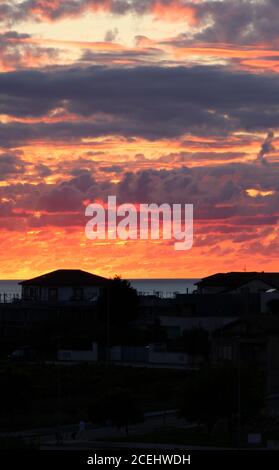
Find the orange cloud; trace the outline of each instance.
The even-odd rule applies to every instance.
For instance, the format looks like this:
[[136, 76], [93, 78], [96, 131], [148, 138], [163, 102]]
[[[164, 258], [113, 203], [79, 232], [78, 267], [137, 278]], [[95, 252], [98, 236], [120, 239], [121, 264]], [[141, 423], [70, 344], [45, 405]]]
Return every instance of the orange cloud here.
[[[279, 56], [277, 60], [270, 60], [258, 59], [252, 60], [248, 59], [241, 61], [241, 65], [245, 67], [243, 68], [249, 69], [253, 69], [265, 71], [270, 71], [278, 73], [279, 71]], [[278, 54], [272, 54], [274, 55], [272, 56], [276, 55]]]
[[46, 39], [30, 38], [26, 38], [21, 41], [27, 43], [41, 45], [48, 45], [60, 47], [67, 47], [83, 49], [89, 49], [103, 51], [121, 51], [126, 49], [125, 47], [117, 43], [110, 42], [106, 42], [78, 41], [62, 40], [52, 39], [44, 38]]
[[[278, 270], [278, 252], [271, 256], [265, 258], [265, 253], [249, 251], [249, 243], [242, 243], [236, 244], [228, 240], [227, 233], [218, 235], [218, 230], [214, 233], [212, 226], [204, 225], [204, 232], [211, 232], [211, 237], [198, 233], [195, 238], [196, 245], [190, 252], [176, 252], [173, 248], [172, 244], [168, 245], [160, 241], [130, 241], [126, 242], [112, 241], [99, 241], [93, 242], [85, 239], [83, 229], [72, 227], [67, 229], [51, 227], [40, 229], [30, 229], [24, 232], [0, 230], [0, 275], [2, 279], [25, 279], [55, 269], [63, 267], [84, 269], [101, 275], [112, 276], [117, 273], [129, 278], [187, 278], [204, 276], [215, 271], [227, 271], [228, 266], [233, 270], [242, 270], [246, 264], [248, 270], [262, 270], [263, 265], [267, 271]], [[272, 243], [269, 234], [261, 240]]]
[[102, 2], [80, 2], [80, 4], [77, 4], [77, 8], [72, 9], [68, 8], [63, 9], [61, 7], [64, 2], [60, 0], [40, 0], [31, 5], [28, 11], [28, 15], [32, 16], [37, 19], [41, 21], [50, 21], [60, 20], [69, 17], [75, 17], [80, 16], [87, 11], [96, 12], [100, 11], [109, 12], [111, 9], [111, 0], [102, 0]]
[[155, 16], [156, 19], [162, 20], [170, 22], [185, 21], [192, 26], [197, 25], [198, 21], [195, 8], [189, 5], [185, 5], [179, 0], [174, 0], [169, 3], [162, 3], [159, 1], [154, 4], [151, 9], [151, 13]]
[[240, 48], [229, 44], [225, 45], [214, 46], [205, 44], [196, 46], [190, 45], [187, 47], [177, 47], [174, 42], [172, 46], [175, 56], [180, 57], [185, 57], [191, 55], [209, 56], [213, 57], [224, 58], [237, 58], [256, 59], [260, 57], [272, 57], [276, 56], [279, 57], [279, 51], [274, 50], [270, 49], [264, 49], [258, 46]]

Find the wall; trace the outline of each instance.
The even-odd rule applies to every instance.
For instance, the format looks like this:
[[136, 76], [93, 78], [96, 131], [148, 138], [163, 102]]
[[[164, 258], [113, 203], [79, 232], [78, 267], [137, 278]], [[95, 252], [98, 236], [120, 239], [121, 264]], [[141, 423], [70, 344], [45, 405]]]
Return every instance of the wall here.
[[[74, 296], [74, 291], [73, 287], [59, 287], [58, 290], [58, 301], [72, 301]], [[90, 300], [95, 297], [98, 297], [100, 290], [98, 287], [93, 286], [89, 286], [87, 287], [83, 287], [83, 300]], [[48, 301], [49, 299], [49, 287], [44, 287], [42, 288], [41, 289], [41, 300], [44, 301]]]
[[162, 327], [173, 329], [175, 327], [179, 328], [178, 333], [182, 334], [183, 330], [187, 329], [202, 328], [210, 332], [216, 329], [232, 322], [237, 319], [234, 317], [186, 317], [160, 316], [160, 323]]
[[250, 293], [254, 293], [263, 292], [268, 290], [272, 288], [271, 286], [260, 280], [256, 280], [256, 279], [252, 281], [247, 283], [232, 291], [229, 292], [232, 293], [241, 293], [245, 292]]
[[[254, 293], [262, 292], [271, 288], [271, 286], [260, 280], [255, 279], [255, 280], [246, 283], [246, 284], [242, 285], [238, 288], [233, 290], [229, 290], [227, 294], [236, 293], [242, 293], [246, 290], [247, 292]], [[198, 293], [207, 294], [218, 294], [218, 293], [226, 291], [226, 286], [205, 286], [198, 289]]]
[[271, 313], [271, 312], [268, 306], [268, 302], [274, 299], [278, 299], [279, 301], [279, 291], [273, 291], [275, 292], [265, 293], [261, 294], [261, 312], [264, 313]]
[[[131, 347], [115, 346], [110, 348], [110, 361], [117, 363], [143, 364], [174, 365], [185, 365], [185, 366], [201, 362], [202, 358], [197, 356], [193, 358], [185, 353], [181, 352], [156, 351], [151, 348], [149, 349], [145, 347]], [[85, 351], [63, 350], [58, 351], [57, 357], [59, 361], [88, 362], [98, 362], [98, 347], [97, 343], [92, 343], [92, 350]]]
[[186, 364], [190, 363], [188, 355], [184, 353], [168, 352], [163, 352], [149, 351], [148, 357], [148, 361], [149, 363], [166, 364]]
[[223, 291], [224, 291], [225, 287], [223, 286], [204, 286], [202, 287], [198, 287], [198, 293], [201, 294], [217, 294]]
[[83, 362], [81, 361], [90, 362], [97, 362], [98, 360], [98, 350], [97, 343], [92, 343], [92, 350], [83, 350], [85, 351], [77, 350], [59, 350], [57, 354], [57, 359], [60, 361], [72, 361]]
[[268, 341], [267, 364], [267, 382], [268, 394], [279, 393], [279, 336], [271, 336]]

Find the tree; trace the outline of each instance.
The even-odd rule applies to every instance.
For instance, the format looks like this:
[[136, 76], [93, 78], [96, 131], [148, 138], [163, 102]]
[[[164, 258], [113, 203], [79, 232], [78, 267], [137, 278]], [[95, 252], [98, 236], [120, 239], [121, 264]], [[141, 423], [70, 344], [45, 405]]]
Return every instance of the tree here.
[[182, 338], [184, 349], [187, 354], [195, 356], [196, 355], [201, 355], [207, 357], [209, 354], [210, 350], [209, 335], [207, 331], [201, 328], [194, 328], [190, 330], [184, 330], [183, 333]]
[[200, 371], [197, 375], [186, 382], [183, 392], [180, 398], [180, 412], [182, 416], [191, 421], [197, 421], [206, 424], [210, 431], [219, 419], [226, 419], [231, 429], [233, 417], [239, 412], [239, 385], [241, 393], [241, 408], [240, 410], [242, 422], [244, 422], [251, 416], [255, 416], [260, 410], [263, 404], [263, 396], [261, 387], [259, 377], [255, 370], [243, 366], [240, 371], [240, 382], [237, 368], [231, 363], [225, 363], [220, 365], [208, 367]]
[[143, 415], [137, 400], [129, 390], [118, 388], [120, 389], [115, 389], [98, 398], [94, 403], [90, 410], [91, 415], [93, 420], [100, 422], [110, 420], [113, 426], [119, 427], [125, 427], [127, 437], [129, 435], [128, 428], [129, 424], [135, 424], [143, 421]]
[[7, 412], [12, 414], [12, 417], [19, 410], [24, 410], [28, 409], [31, 401], [32, 393], [32, 382], [30, 376], [26, 373], [22, 372], [16, 368], [8, 367], [0, 372], [0, 410], [2, 413]]
[[109, 320], [111, 325], [126, 325], [131, 321], [136, 319], [138, 314], [139, 297], [136, 290], [131, 286], [130, 282], [116, 275], [113, 279], [109, 280], [98, 300], [98, 306], [99, 318], [105, 323], [107, 322], [107, 318], [109, 314]]

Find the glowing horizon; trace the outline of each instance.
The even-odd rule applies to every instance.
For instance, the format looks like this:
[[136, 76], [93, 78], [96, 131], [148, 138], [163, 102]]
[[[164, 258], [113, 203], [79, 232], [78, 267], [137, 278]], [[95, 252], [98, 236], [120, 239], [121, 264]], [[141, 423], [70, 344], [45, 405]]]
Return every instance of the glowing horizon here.
[[[120, 3], [115, 0], [51, 1], [38, 0], [20, 1], [12, 0], [0, 10], [0, 278], [10, 280], [29, 278], [60, 268], [77, 268], [110, 277], [116, 274], [129, 278], [200, 278], [218, 271], [278, 271], [279, 132], [278, 101], [279, 43], [275, 32], [279, 19], [278, 9], [267, 0], [260, 2], [235, 2], [234, 9], [228, 1], [148, 0], [139, 6], [135, 0]], [[88, 241], [84, 234], [86, 202], [105, 201], [108, 194], [116, 194], [122, 202], [137, 204], [141, 202], [194, 204], [194, 246], [190, 252], [174, 253], [172, 247], [162, 241]]]

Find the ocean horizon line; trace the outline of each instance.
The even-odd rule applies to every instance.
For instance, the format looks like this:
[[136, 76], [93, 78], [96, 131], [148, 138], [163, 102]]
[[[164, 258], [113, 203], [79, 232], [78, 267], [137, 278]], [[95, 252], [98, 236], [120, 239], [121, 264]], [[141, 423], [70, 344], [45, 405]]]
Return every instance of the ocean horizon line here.
[[[196, 282], [201, 278], [123, 278], [128, 280], [135, 289], [140, 293], [145, 292], [143, 293], [165, 292], [163, 293], [178, 292], [182, 293], [187, 292], [193, 292], [196, 288]], [[22, 279], [4, 279], [0, 281], [0, 293], [15, 293], [20, 294], [21, 290], [20, 282], [22, 282]]]
[[[134, 278], [131, 278], [124, 276], [120, 276], [124, 279], [130, 280], [131, 281], [135, 281], [148, 280], [157, 281], [155, 280], [161, 281], [165, 280], [169, 281], [174, 280], [174, 281], [193, 280], [198, 280], [202, 278], [202, 276], [200, 277], [180, 277], [176, 278], [168, 277], [164, 277], [160, 278], [156, 277]], [[0, 282], [21, 282], [28, 279], [30, 278], [19, 279], [16, 279], [0, 278]], [[38, 276], [33, 276], [36, 277]]]

